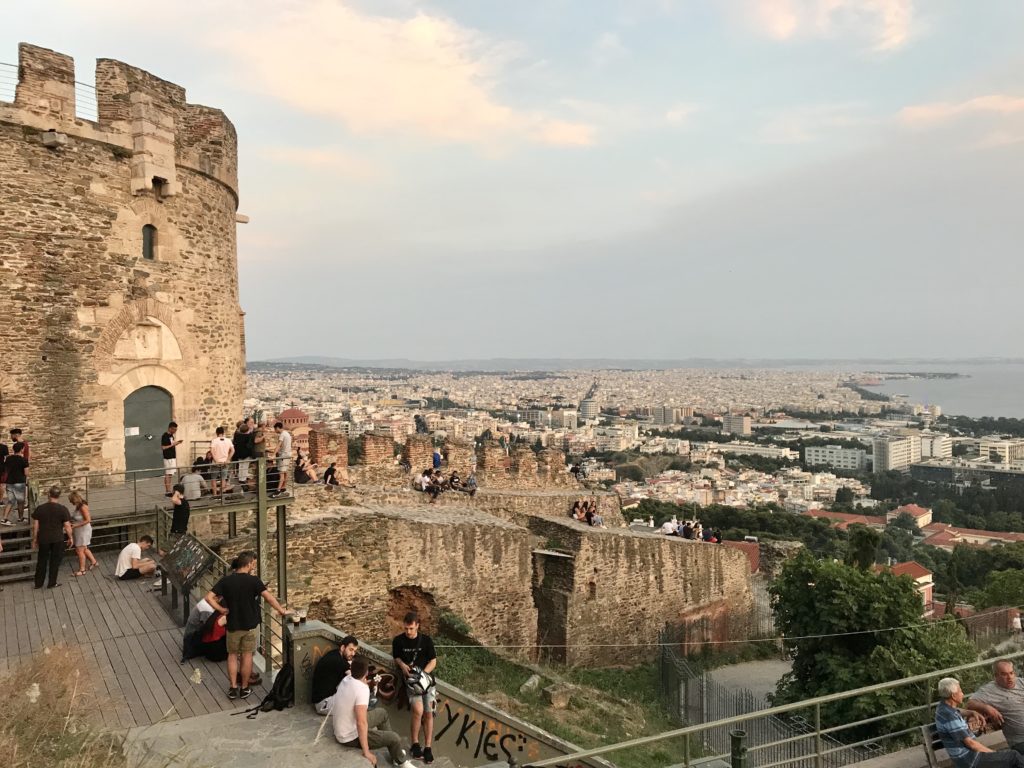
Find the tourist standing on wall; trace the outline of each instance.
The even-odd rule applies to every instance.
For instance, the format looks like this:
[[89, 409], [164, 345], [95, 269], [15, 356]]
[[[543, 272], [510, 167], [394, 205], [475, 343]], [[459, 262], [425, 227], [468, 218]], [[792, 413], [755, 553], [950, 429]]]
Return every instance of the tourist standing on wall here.
[[289, 614], [258, 576], [254, 574], [258, 562], [254, 552], [241, 552], [232, 563], [232, 573], [219, 580], [205, 596], [206, 601], [218, 612], [227, 616], [227, 644], [229, 689], [227, 693], [229, 699], [246, 698], [253, 693], [248, 683], [251, 677], [253, 657], [257, 645], [258, 631], [261, 621], [260, 597], [264, 599], [282, 616]]
[[233, 436], [232, 441], [234, 448], [234, 459], [237, 463], [237, 476], [243, 490], [249, 491], [248, 479], [251, 461], [255, 456], [255, 433], [249, 423], [249, 418], [241, 422]]
[[170, 496], [172, 492], [172, 485], [174, 481], [177, 470], [176, 448], [184, 441], [175, 438], [178, 427], [177, 423], [173, 421], [169, 423], [167, 430], [161, 437], [161, 444], [164, 472], [165, 495]]
[[283, 423], [279, 421], [274, 424], [274, 431], [278, 435], [277, 466], [279, 473], [279, 477], [277, 493], [282, 493], [284, 492], [290, 465], [292, 446], [292, 435], [284, 427]]
[[[408, 690], [411, 715], [411, 752], [413, 758], [421, 758], [428, 764], [433, 762], [432, 745], [434, 712], [436, 705], [436, 689], [431, 674], [437, 666], [437, 657], [431, 637], [420, 632], [420, 620], [416, 612], [408, 612], [403, 619], [404, 631], [392, 640], [392, 655], [402, 675]], [[421, 726], [423, 731], [423, 745], [422, 750], [419, 741]], [[427, 685], [422, 684], [422, 672], [427, 674]]]
[[210, 450], [214, 464], [212, 486], [213, 495], [227, 493], [230, 474], [230, 463], [233, 457], [235, 449], [231, 441], [225, 435], [226, 429], [221, 426], [216, 428], [216, 437], [211, 443]]
[[59, 487], [53, 485], [48, 492], [48, 501], [38, 506], [32, 514], [32, 547], [38, 551], [34, 585], [36, 589], [42, 588], [45, 580], [51, 589], [59, 585], [57, 581], [60, 564], [66, 544], [71, 542], [72, 538], [71, 516], [69, 510], [58, 502], [61, 492]]

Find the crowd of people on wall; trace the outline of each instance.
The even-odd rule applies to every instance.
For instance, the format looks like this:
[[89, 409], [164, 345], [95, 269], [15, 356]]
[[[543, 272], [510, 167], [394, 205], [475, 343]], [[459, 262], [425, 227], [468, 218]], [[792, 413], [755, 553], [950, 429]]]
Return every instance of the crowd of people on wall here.
[[430, 495], [430, 503], [435, 503], [441, 494], [448, 491], [465, 493], [473, 498], [478, 488], [475, 472], [471, 471], [464, 481], [455, 468], [446, 476], [439, 467], [428, 467], [414, 479], [414, 489]]

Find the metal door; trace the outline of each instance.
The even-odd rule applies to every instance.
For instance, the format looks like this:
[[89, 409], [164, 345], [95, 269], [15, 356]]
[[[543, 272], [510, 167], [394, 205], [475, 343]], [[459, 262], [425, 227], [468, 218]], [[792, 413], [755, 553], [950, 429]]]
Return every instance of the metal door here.
[[160, 445], [160, 438], [172, 418], [172, 401], [170, 393], [161, 388], [153, 386], [145, 386], [131, 393], [124, 401], [125, 466], [127, 471], [147, 469], [156, 469], [152, 476], [158, 475], [162, 466], [162, 457]]

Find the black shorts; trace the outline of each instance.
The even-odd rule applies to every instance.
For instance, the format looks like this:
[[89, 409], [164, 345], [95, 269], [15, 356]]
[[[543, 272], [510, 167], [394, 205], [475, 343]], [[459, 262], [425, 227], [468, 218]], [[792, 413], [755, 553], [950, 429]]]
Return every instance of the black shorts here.
[[123, 573], [119, 578], [121, 580], [133, 580], [141, 578], [142, 575], [139, 569], [135, 568], [130, 568]]

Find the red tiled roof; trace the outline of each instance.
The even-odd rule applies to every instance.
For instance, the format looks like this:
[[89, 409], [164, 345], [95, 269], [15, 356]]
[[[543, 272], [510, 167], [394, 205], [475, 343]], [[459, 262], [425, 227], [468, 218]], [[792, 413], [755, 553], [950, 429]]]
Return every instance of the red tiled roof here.
[[907, 575], [915, 579], [931, 576], [931, 571], [915, 561], [909, 561], [898, 563], [891, 567], [891, 572], [896, 575]]
[[295, 420], [308, 419], [308, 415], [303, 411], [297, 408], [289, 408], [282, 412], [278, 417], [281, 420]]
[[919, 506], [915, 504], [906, 504], [908, 505], [903, 505], [895, 509], [894, 512], [898, 515], [902, 513], [906, 513], [916, 518], [925, 516], [931, 514], [931, 510]]

